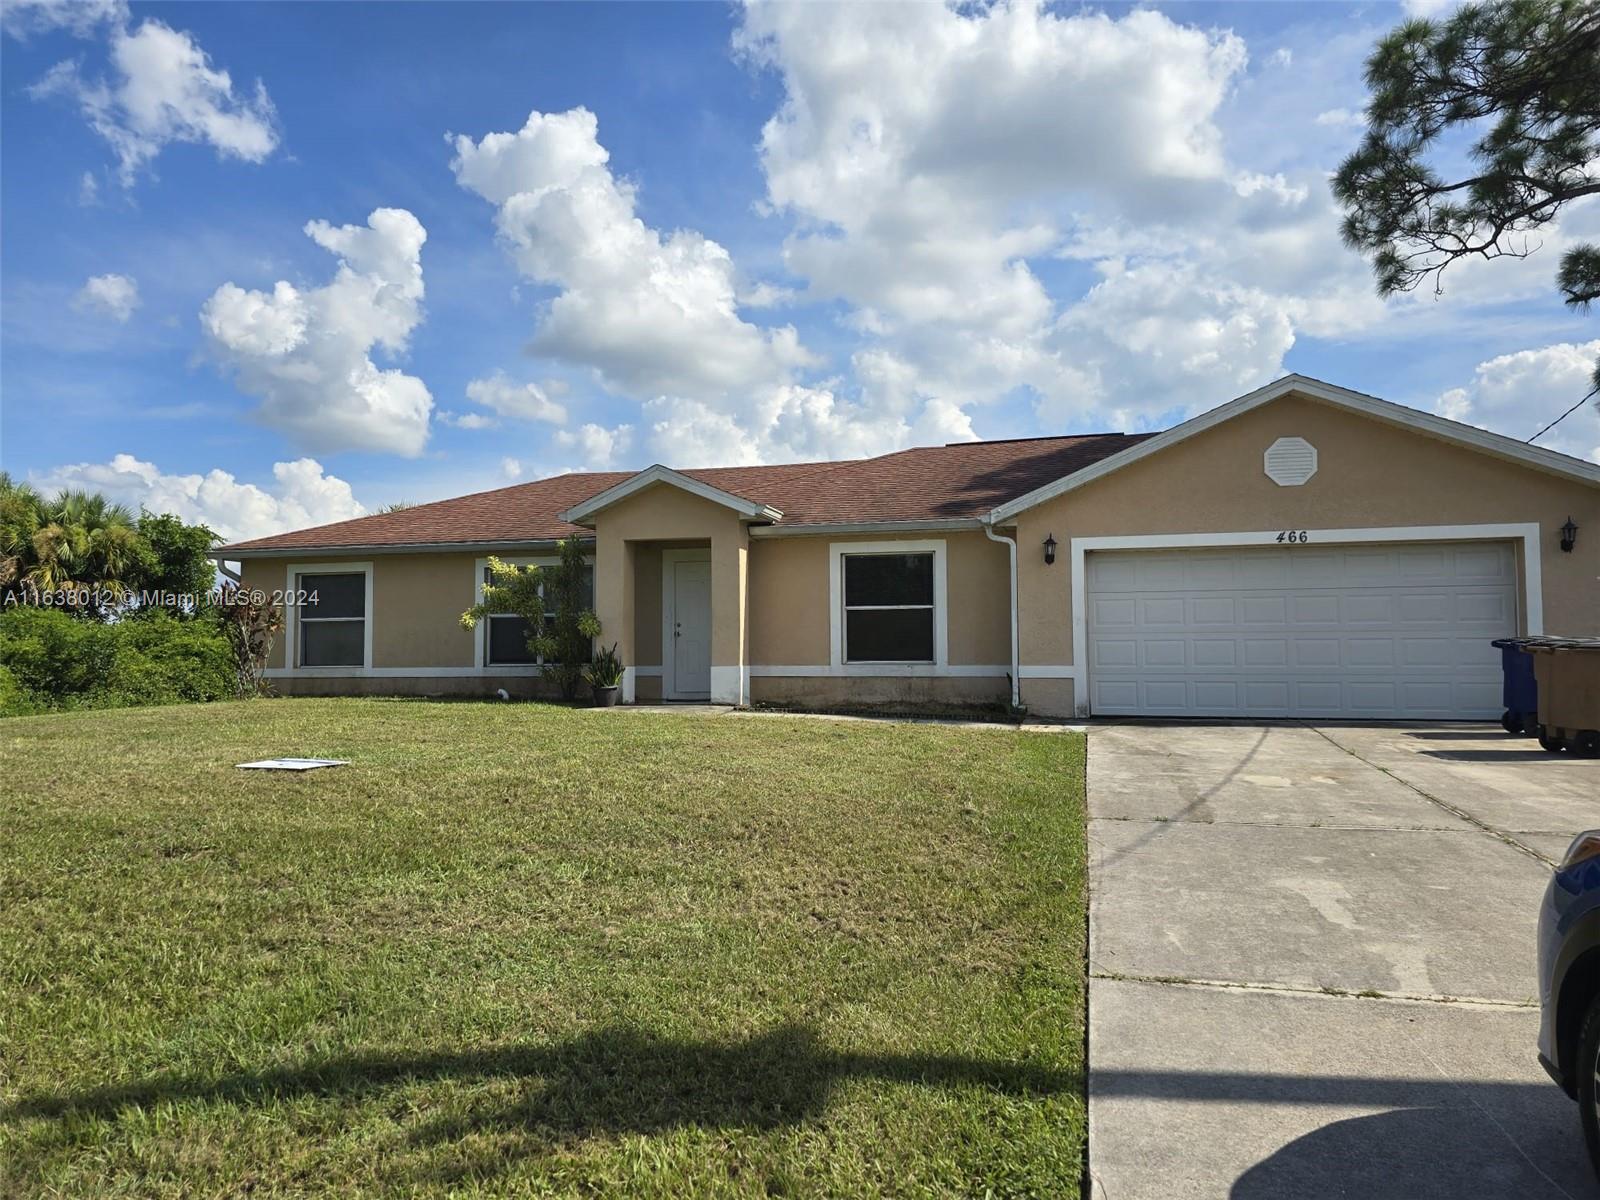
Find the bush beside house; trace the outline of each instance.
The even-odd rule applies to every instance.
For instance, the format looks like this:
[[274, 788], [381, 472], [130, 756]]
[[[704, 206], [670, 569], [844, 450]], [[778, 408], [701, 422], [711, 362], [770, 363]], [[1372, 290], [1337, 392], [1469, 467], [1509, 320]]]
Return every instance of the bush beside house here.
[[113, 622], [100, 622], [49, 609], [18, 607], [0, 613], [0, 714], [9, 715], [65, 708], [94, 708], [216, 700], [235, 695], [235, 671], [233, 653], [218, 624], [205, 616], [184, 621], [157, 609], [125, 616]]

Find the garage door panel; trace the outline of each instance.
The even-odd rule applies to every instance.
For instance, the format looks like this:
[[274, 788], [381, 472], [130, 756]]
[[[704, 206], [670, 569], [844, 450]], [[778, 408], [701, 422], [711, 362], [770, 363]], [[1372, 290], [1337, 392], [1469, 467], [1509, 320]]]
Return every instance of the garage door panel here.
[[1500, 687], [1496, 684], [1482, 682], [1459, 684], [1455, 689], [1455, 707], [1460, 708], [1500, 711], [1502, 695]]
[[1211, 596], [1195, 597], [1189, 601], [1190, 624], [1194, 626], [1232, 626], [1236, 619], [1236, 599], [1232, 596], [1219, 597]]
[[1240, 598], [1240, 618], [1243, 623], [1254, 626], [1269, 625], [1284, 625], [1288, 623], [1289, 615], [1288, 597], [1282, 596], [1255, 596], [1247, 595]]
[[1235, 572], [1235, 586], [1245, 589], [1280, 589], [1291, 583], [1291, 562], [1286, 558], [1255, 557], [1238, 560]]
[[1459, 689], [1449, 680], [1413, 680], [1403, 681], [1400, 686], [1403, 705], [1410, 711], [1414, 711], [1421, 715], [1447, 715], [1457, 706]]
[[1101, 638], [1094, 643], [1093, 664], [1099, 668], [1134, 667], [1139, 666], [1139, 641], [1129, 638]]
[[1407, 591], [1398, 597], [1396, 617], [1403, 624], [1448, 625], [1453, 621], [1454, 598], [1449, 589], [1441, 589], [1429, 591]]
[[1387, 592], [1373, 591], [1366, 593], [1348, 593], [1332, 597], [1335, 615], [1327, 624], [1391, 626], [1395, 619], [1395, 598]]
[[1096, 711], [1108, 714], [1132, 714], [1139, 711], [1139, 685], [1133, 680], [1108, 680], [1099, 677], [1094, 683], [1093, 697], [1090, 701]]
[[1509, 544], [1326, 547], [1311, 551], [1296, 547], [1094, 553], [1088, 557], [1091, 706], [1105, 715], [1491, 718], [1499, 714], [1499, 658], [1489, 641], [1516, 632], [1515, 561]]
[[1373, 666], [1390, 667], [1395, 666], [1395, 650], [1393, 638], [1349, 638], [1344, 644], [1344, 665], [1352, 667], [1369, 667]]
[[1303, 680], [1293, 686], [1294, 707], [1291, 714], [1318, 711], [1337, 711], [1343, 708], [1342, 688], [1340, 682], [1327, 680]]
[[1158, 558], [1141, 563], [1136, 575], [1135, 588], [1147, 592], [1184, 592], [1191, 586], [1186, 576], [1186, 563], [1180, 559]]
[[1092, 601], [1092, 620], [1099, 628], [1132, 628], [1136, 623], [1137, 602], [1131, 598], [1098, 597]]
[[1454, 578], [1460, 580], [1511, 582], [1513, 565], [1509, 555], [1498, 552], [1497, 548], [1490, 546], [1469, 546], [1457, 548], [1453, 556]]
[[1186, 591], [1232, 590], [1240, 585], [1238, 564], [1227, 558], [1198, 556], [1189, 560], [1183, 581]]
[[1189, 665], [1188, 658], [1189, 641], [1181, 639], [1150, 639], [1143, 643], [1144, 652], [1142, 665], [1150, 667], [1185, 667]]
[[1383, 716], [1397, 707], [1397, 685], [1393, 682], [1382, 681], [1366, 683], [1348, 683], [1344, 685], [1344, 702], [1353, 713], [1366, 716]]
[[1411, 668], [1452, 667], [1458, 665], [1471, 665], [1462, 661], [1463, 643], [1454, 638], [1446, 637], [1423, 638], [1419, 637], [1400, 638], [1402, 665]]
[[[1489, 642], [1476, 638], [1459, 639], [1457, 643], [1460, 654], [1458, 661], [1462, 666], [1475, 666], [1498, 672], [1502, 663], [1499, 651]], [[1498, 632], [1494, 632], [1494, 639], [1503, 635]]]
[[1301, 668], [1309, 668], [1313, 669], [1339, 666], [1341, 661], [1341, 641], [1337, 638], [1296, 638], [1294, 644], [1294, 665]]
[[1321, 594], [1297, 594], [1287, 598], [1292, 610], [1294, 624], [1301, 626], [1336, 626], [1339, 622], [1339, 598], [1336, 594], [1325, 593]]
[[1182, 596], [1149, 598], [1141, 600], [1138, 605], [1139, 623], [1145, 626], [1183, 627], [1185, 623], [1185, 602]]
[[1232, 709], [1240, 706], [1240, 685], [1237, 681], [1197, 680], [1194, 684], [1193, 690], [1194, 704], [1197, 710], [1202, 712], [1218, 709]]
[[1288, 586], [1303, 590], [1339, 586], [1342, 576], [1342, 556], [1323, 550], [1307, 550], [1302, 547], [1285, 547], [1272, 547], [1275, 552], [1281, 549], [1290, 565]]
[[1288, 665], [1288, 641], [1280, 639], [1243, 639], [1244, 663], [1247, 667], [1280, 667]]
[[1156, 679], [1142, 683], [1142, 703], [1148, 709], [1166, 709], [1186, 714], [1193, 710], [1188, 701], [1188, 687], [1186, 682], [1178, 680], [1162, 680]]
[[1276, 713], [1288, 709], [1290, 701], [1290, 690], [1288, 682], [1278, 681], [1246, 680], [1243, 684], [1243, 692], [1248, 715], [1259, 715]]
[[1477, 622], [1499, 626], [1511, 620], [1511, 606], [1508, 595], [1503, 591], [1458, 593], [1456, 597], [1456, 615], [1458, 621]]
[[1386, 550], [1353, 550], [1345, 553], [1341, 566], [1341, 584], [1359, 583], [1381, 585], [1386, 585], [1394, 581], [1396, 574], [1396, 561], [1393, 552]]

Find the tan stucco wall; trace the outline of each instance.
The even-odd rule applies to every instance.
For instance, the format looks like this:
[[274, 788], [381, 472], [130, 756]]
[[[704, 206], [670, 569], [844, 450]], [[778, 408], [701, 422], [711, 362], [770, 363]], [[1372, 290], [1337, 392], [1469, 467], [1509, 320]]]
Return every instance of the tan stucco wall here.
[[373, 666], [378, 667], [431, 667], [472, 666], [474, 656], [473, 638], [480, 635], [460, 628], [460, 615], [476, 601], [476, 556], [456, 554], [379, 556], [373, 560]]
[[636, 592], [634, 610], [633, 658], [625, 661], [627, 665], [661, 666], [662, 660], [661, 599], [662, 575], [661, 545], [654, 543], [636, 546], [634, 558], [634, 577]]
[[[1600, 535], [1600, 489], [1537, 471], [1296, 395], [1291, 394], [1018, 515], [1021, 663], [1052, 665], [1072, 663], [1070, 538], [1140, 534], [1538, 522], [1540, 526], [1545, 631], [1578, 635], [1600, 635], [1600, 536], [1580, 539], [1575, 553], [1560, 553], [1557, 530], [1568, 516]], [[1273, 440], [1301, 436], [1318, 448], [1318, 471], [1304, 486], [1280, 487], [1263, 473], [1262, 456]], [[1023, 680], [1024, 701], [1037, 711], [1069, 712], [1070, 683]], [[1056, 565], [1046, 567], [1040, 547], [1050, 533], [1060, 545]]]
[[[364, 560], [373, 563], [372, 662], [373, 667], [472, 667], [474, 634], [460, 628], [459, 617], [474, 602], [476, 556], [471, 554], [378, 555]], [[287, 589], [289, 562], [283, 559], [260, 559], [241, 563], [241, 576], [246, 586], [273, 594]], [[268, 668], [283, 668], [287, 653], [288, 629], [275, 641]], [[346, 555], [326, 559], [332, 572], [353, 559]], [[293, 560], [296, 567], [313, 566], [320, 561], [310, 556]]]
[[1009, 596], [1009, 560], [1007, 548], [986, 538], [981, 532], [963, 532], [896, 535], [884, 534], [852, 538], [835, 536], [752, 538], [750, 559], [751, 663], [757, 665], [826, 666], [830, 663], [830, 546], [835, 543], [943, 540], [946, 548], [949, 662], [953, 665], [1008, 665], [1010, 660]]
[[831, 539], [823, 537], [752, 538], [750, 558], [751, 662], [762, 665], [828, 666], [830, 660], [828, 547]]
[[758, 703], [787, 703], [818, 707], [844, 707], [853, 705], [940, 704], [1007, 704], [1010, 700], [1008, 679], [1003, 675], [994, 677], [934, 677], [912, 678], [864, 677], [793, 677], [753, 678], [750, 683], [753, 700]]

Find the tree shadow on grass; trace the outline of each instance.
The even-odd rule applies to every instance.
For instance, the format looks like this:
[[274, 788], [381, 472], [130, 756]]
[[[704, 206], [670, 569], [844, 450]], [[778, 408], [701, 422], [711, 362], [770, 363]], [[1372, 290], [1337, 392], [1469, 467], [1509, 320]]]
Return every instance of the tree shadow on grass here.
[[849, 1079], [869, 1079], [951, 1089], [975, 1088], [1016, 1098], [1083, 1092], [1081, 1073], [960, 1056], [839, 1053], [828, 1049], [809, 1026], [786, 1025], [745, 1041], [719, 1042], [663, 1039], [626, 1026], [605, 1027], [561, 1043], [411, 1054], [396, 1052], [331, 1057], [297, 1065], [212, 1077], [171, 1075], [115, 1086], [71, 1092], [29, 1094], [0, 1109], [0, 1122], [92, 1116], [111, 1120], [126, 1108], [180, 1102], [262, 1105], [309, 1096], [351, 1101], [389, 1088], [437, 1080], [512, 1079], [527, 1084], [521, 1095], [507, 1103], [470, 1105], [466, 1114], [437, 1117], [415, 1133], [417, 1142], [444, 1142], [478, 1131], [515, 1130], [552, 1139], [623, 1133], [648, 1134], [682, 1126], [766, 1130], [813, 1120], [824, 1113], [836, 1084]]

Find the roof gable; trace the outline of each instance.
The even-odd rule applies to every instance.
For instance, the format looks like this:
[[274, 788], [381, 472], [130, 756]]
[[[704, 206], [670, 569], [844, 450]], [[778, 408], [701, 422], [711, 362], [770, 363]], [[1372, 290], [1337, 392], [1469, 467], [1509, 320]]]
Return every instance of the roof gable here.
[[1291, 393], [1300, 395], [1406, 429], [1511, 461], [1538, 470], [1600, 486], [1600, 466], [1572, 457], [1301, 375], [1289, 375], [1208, 411], [1137, 444], [995, 507], [986, 518], [987, 523], [1003, 524], [1032, 507], [1077, 488]]
[[784, 515], [780, 510], [662, 465], [655, 464], [557, 514], [561, 520], [570, 524], [591, 527], [595, 514], [657, 484], [674, 487], [711, 502], [732, 509], [746, 520], [776, 521]]

